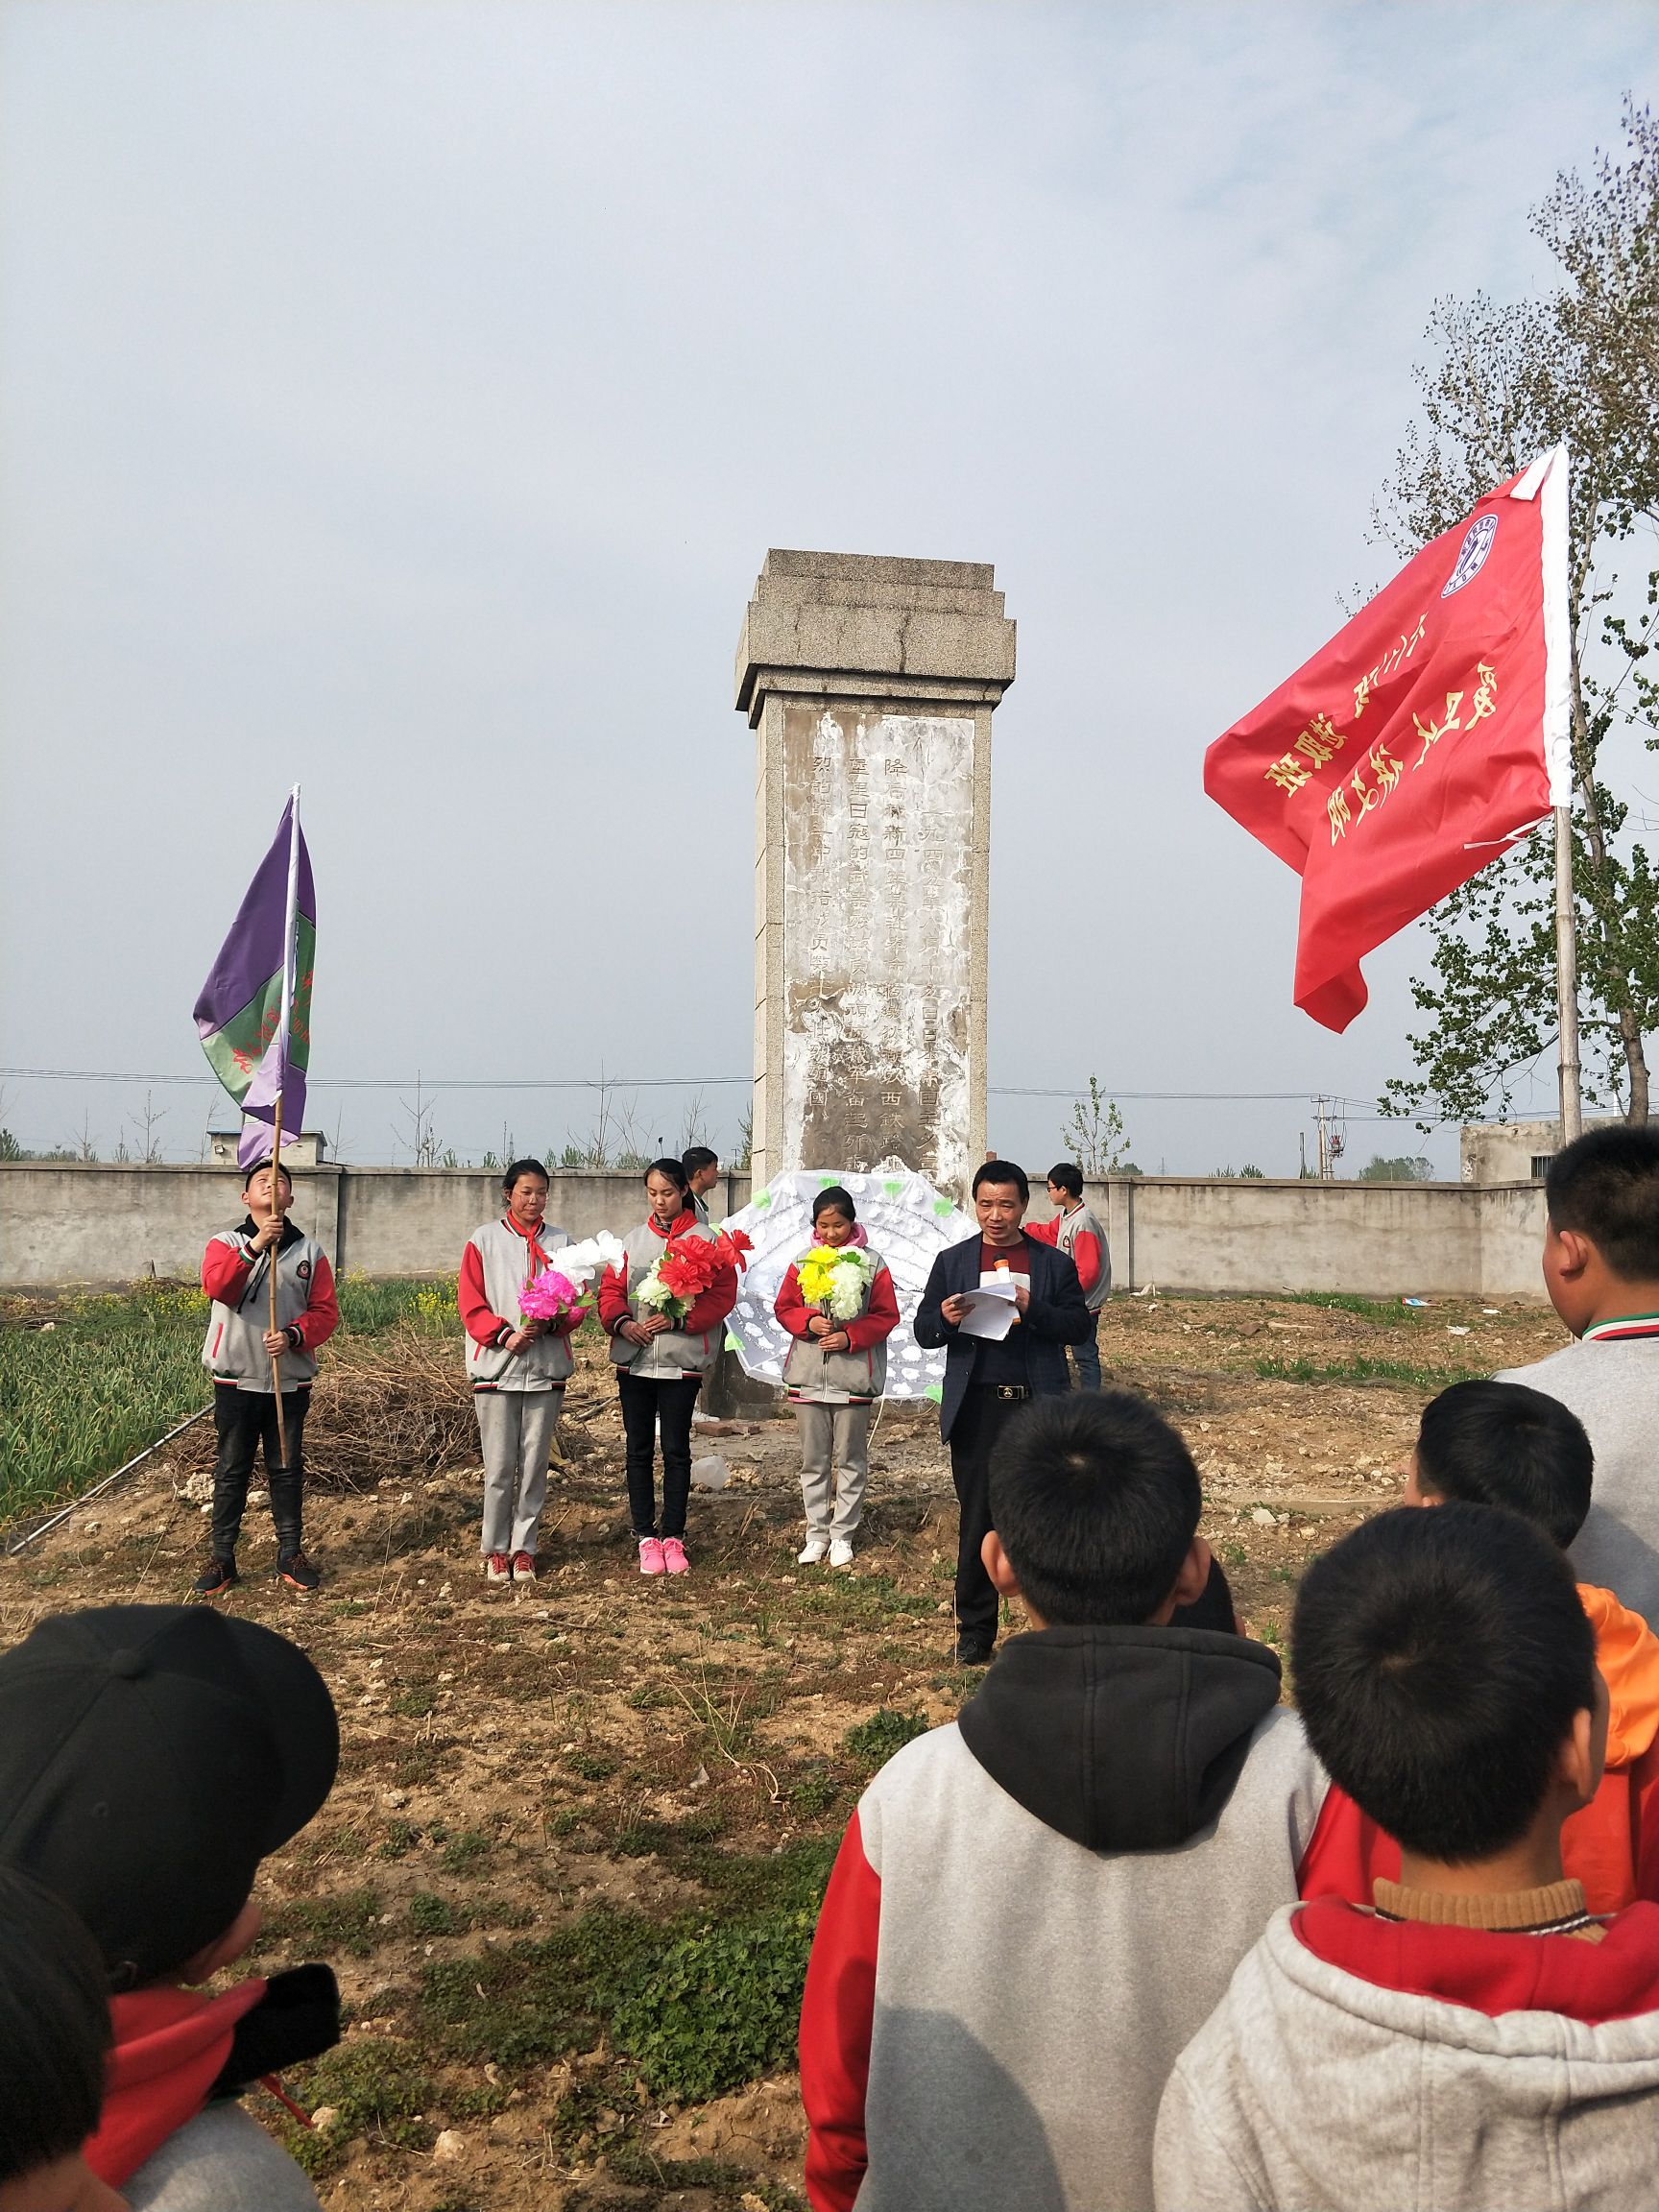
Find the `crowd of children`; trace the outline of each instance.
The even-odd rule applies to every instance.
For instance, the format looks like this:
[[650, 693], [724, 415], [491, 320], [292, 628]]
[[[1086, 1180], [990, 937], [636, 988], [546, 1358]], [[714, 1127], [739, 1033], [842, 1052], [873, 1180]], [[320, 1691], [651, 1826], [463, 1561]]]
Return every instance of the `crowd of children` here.
[[[994, 1438], [980, 1561], [989, 1588], [1026, 1617], [956, 1719], [911, 1742], [870, 1783], [846, 1831], [818, 1920], [800, 2019], [807, 2194], [817, 2212], [1088, 2206], [1125, 2212], [1553, 2212], [1647, 2203], [1659, 2159], [1659, 1134], [1598, 1130], [1561, 1153], [1548, 1176], [1547, 1286], [1576, 1342], [1527, 1371], [1448, 1389], [1424, 1409], [1400, 1504], [1358, 1527], [1310, 1567], [1288, 1640], [1296, 1708], [1281, 1702], [1280, 1660], [1216, 1607], [1197, 1469], [1173, 1426], [1126, 1391], [1027, 1394]], [[0, 1660], [0, 2212], [314, 2206], [306, 2179], [237, 2101], [242, 2088], [338, 2037], [338, 1992], [325, 1965], [203, 1989], [254, 1941], [257, 1863], [300, 1832], [330, 1791], [340, 1744], [329, 1690], [294, 1644], [210, 1607], [131, 1606], [47, 1617]], [[851, 1542], [863, 1473], [861, 1412], [895, 1308], [846, 1191], [829, 1190], [786, 1288], [812, 1540]], [[636, 1530], [663, 1556], [683, 1525], [689, 1407], [727, 1283], [668, 1323], [641, 1290], [668, 1240], [701, 1234], [681, 1162], [657, 1162], [646, 1180], [650, 1212], [600, 1290], [625, 1403]], [[543, 1222], [547, 1181], [524, 1162], [508, 1170], [505, 1218], [474, 1235], [462, 1283], [499, 1551], [534, 1559], [535, 1451], [484, 1403], [559, 1397], [558, 1330], [524, 1331], [515, 1286], [561, 1247]], [[221, 1241], [210, 1353], [228, 1388], [299, 1401], [276, 1472], [292, 1473], [313, 1353], [332, 1325], [332, 1291], [287, 1232], [285, 1177], [252, 1181], [247, 1222]], [[254, 1442], [275, 1431], [234, 1405], [221, 1420], [216, 1563], [228, 1570]], [[282, 1559], [299, 1555], [298, 1505], [272, 1485]], [[248, 1311], [275, 1255], [278, 1326]]]

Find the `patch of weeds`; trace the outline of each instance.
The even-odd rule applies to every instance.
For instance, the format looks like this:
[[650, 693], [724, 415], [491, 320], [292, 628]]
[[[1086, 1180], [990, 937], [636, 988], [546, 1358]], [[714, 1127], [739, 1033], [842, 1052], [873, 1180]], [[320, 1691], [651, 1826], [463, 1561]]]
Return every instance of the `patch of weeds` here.
[[355, 1599], [336, 1600], [329, 1603], [328, 1611], [335, 1618], [352, 1618], [364, 1616], [371, 1611], [370, 1606], [363, 1601]]
[[609, 2173], [622, 2183], [648, 2188], [681, 2190], [692, 2188], [734, 2192], [749, 2188], [751, 2177], [746, 2170], [727, 2161], [709, 2157], [680, 2159], [654, 2156], [642, 2144], [627, 2140], [608, 2152], [606, 2162]]
[[566, 1807], [552, 1815], [547, 1824], [549, 1832], [555, 1837], [564, 1838], [573, 1835], [582, 1825], [586, 1817], [586, 1807]]
[[566, 1755], [565, 1765], [581, 1779], [592, 1782], [601, 1782], [612, 1777], [616, 1771], [617, 1762], [600, 1753], [580, 1750]]
[[1381, 1301], [1355, 1294], [1320, 1291], [1295, 1293], [1286, 1292], [1279, 1294], [1281, 1302], [1344, 1311], [1374, 1321], [1397, 1325], [1416, 1323], [1420, 1317], [1417, 1311], [1387, 1300]]
[[448, 1872], [465, 1875], [481, 1871], [484, 1863], [493, 1856], [496, 1846], [493, 1839], [480, 1829], [467, 1829], [454, 1836], [444, 1847], [441, 1857], [442, 1865]]
[[435, 1685], [412, 1685], [399, 1690], [390, 1701], [390, 1711], [397, 1716], [413, 1719], [424, 1719], [435, 1709], [440, 1700], [440, 1694]]
[[429, 2151], [437, 2130], [423, 2116], [439, 2094], [413, 2045], [390, 2038], [349, 2037], [304, 2070], [301, 2102], [313, 2109], [325, 2104], [334, 2107], [339, 2118], [325, 2133], [292, 2127], [283, 2129], [284, 2144], [315, 2181], [340, 2165], [352, 2139], [364, 2136], [405, 2151]]
[[401, 1747], [396, 1755], [391, 1771], [393, 1780], [397, 1786], [408, 1789], [427, 1786], [437, 1779], [441, 1768], [441, 1750], [448, 1747], [430, 1743], [422, 1744], [409, 1744]]
[[843, 1621], [871, 1622], [892, 1614], [918, 1616], [934, 1614], [936, 1601], [930, 1595], [903, 1590], [890, 1576], [878, 1575], [838, 1575], [827, 1580], [815, 1580], [792, 1593], [792, 1611]]
[[662, 1684], [648, 1682], [641, 1685], [627, 1695], [625, 1702], [634, 1709], [644, 1713], [676, 1705], [679, 1701], [672, 1691]]
[[812, 1909], [778, 1910], [748, 1919], [705, 1927], [653, 1952], [648, 1972], [618, 2001], [612, 2013], [611, 2030], [615, 2047], [637, 2061], [658, 2096], [704, 2102], [787, 2065], [796, 2044], [803, 1986], [816, 1915]]
[[426, 1891], [417, 1891], [410, 1897], [408, 1910], [410, 1926], [416, 1935], [434, 1936], [451, 1936], [463, 1932], [469, 1924], [469, 1917], [442, 1896]]
[[422, 1971], [416, 2001], [426, 2045], [439, 2055], [470, 2063], [494, 2060], [504, 2068], [520, 2068], [590, 2047], [613, 1995], [626, 1977], [642, 1969], [661, 1941], [661, 1930], [642, 1915], [605, 1907], [593, 1909], [545, 1940], [489, 1951], [475, 1959], [428, 1962]]
[[395, 1861], [403, 1857], [421, 1839], [422, 1831], [417, 1824], [401, 1818], [395, 1818], [388, 1823], [388, 1833], [377, 1849], [382, 1858]]
[[1245, 1568], [1248, 1564], [1248, 1553], [1244, 1546], [1238, 1541], [1215, 1547], [1225, 1567], [1237, 1570]]
[[1254, 1371], [1258, 1378], [1308, 1383], [1334, 1382], [1397, 1384], [1432, 1394], [1455, 1382], [1480, 1378], [1486, 1370], [1471, 1366], [1435, 1367], [1404, 1361], [1358, 1357], [1345, 1361], [1318, 1362], [1308, 1358], [1283, 1359], [1264, 1358], [1254, 1360]]
[[926, 1731], [930, 1723], [918, 1712], [903, 1713], [883, 1707], [867, 1719], [851, 1727], [843, 1738], [847, 1750], [872, 1770], [883, 1764], [914, 1738]]
[[380, 1924], [381, 1904], [378, 1892], [370, 1887], [339, 1894], [286, 1900], [267, 1914], [262, 1935], [262, 1948], [294, 1943], [325, 1956], [344, 1952], [354, 1958], [367, 1959], [390, 1935]]
[[811, 1815], [827, 1812], [841, 1794], [841, 1786], [833, 1775], [826, 1769], [819, 1769], [804, 1775], [789, 1784], [786, 1792], [789, 1803], [801, 1813]]

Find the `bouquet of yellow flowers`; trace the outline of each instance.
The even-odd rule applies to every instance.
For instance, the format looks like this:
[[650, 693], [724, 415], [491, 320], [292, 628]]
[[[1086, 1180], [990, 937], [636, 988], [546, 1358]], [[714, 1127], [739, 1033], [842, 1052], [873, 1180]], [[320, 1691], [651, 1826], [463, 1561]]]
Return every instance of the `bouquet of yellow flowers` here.
[[832, 1247], [820, 1245], [811, 1249], [797, 1266], [797, 1280], [804, 1300], [832, 1319], [843, 1322], [855, 1318], [862, 1310], [875, 1272], [875, 1262], [866, 1251], [850, 1246]]

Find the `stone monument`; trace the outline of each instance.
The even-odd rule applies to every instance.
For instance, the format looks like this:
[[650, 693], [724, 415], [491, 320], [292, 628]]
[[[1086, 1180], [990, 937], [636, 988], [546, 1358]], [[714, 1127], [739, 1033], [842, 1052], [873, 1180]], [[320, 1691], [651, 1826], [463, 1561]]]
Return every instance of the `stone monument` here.
[[1015, 630], [989, 565], [771, 549], [747, 612], [736, 658], [736, 705], [757, 732], [757, 888], [754, 1170], [756, 1185], [791, 1168], [868, 1170], [900, 1160], [958, 1198], [984, 1150], [991, 720], [1015, 673]]

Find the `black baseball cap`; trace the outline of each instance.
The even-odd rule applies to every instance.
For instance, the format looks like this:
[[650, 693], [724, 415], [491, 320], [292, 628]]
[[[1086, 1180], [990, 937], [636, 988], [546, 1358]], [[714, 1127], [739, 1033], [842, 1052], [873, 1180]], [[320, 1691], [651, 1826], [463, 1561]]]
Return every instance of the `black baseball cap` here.
[[31, 1874], [75, 1908], [100, 1947], [114, 1990], [165, 1979], [225, 1933], [249, 1898], [259, 1862], [301, 1830], [326, 1799], [339, 1764], [338, 1724], [330, 1693], [309, 1657], [288, 1639], [257, 1623], [203, 1607], [131, 1605], [50, 1616], [0, 1659], [0, 1859]]

